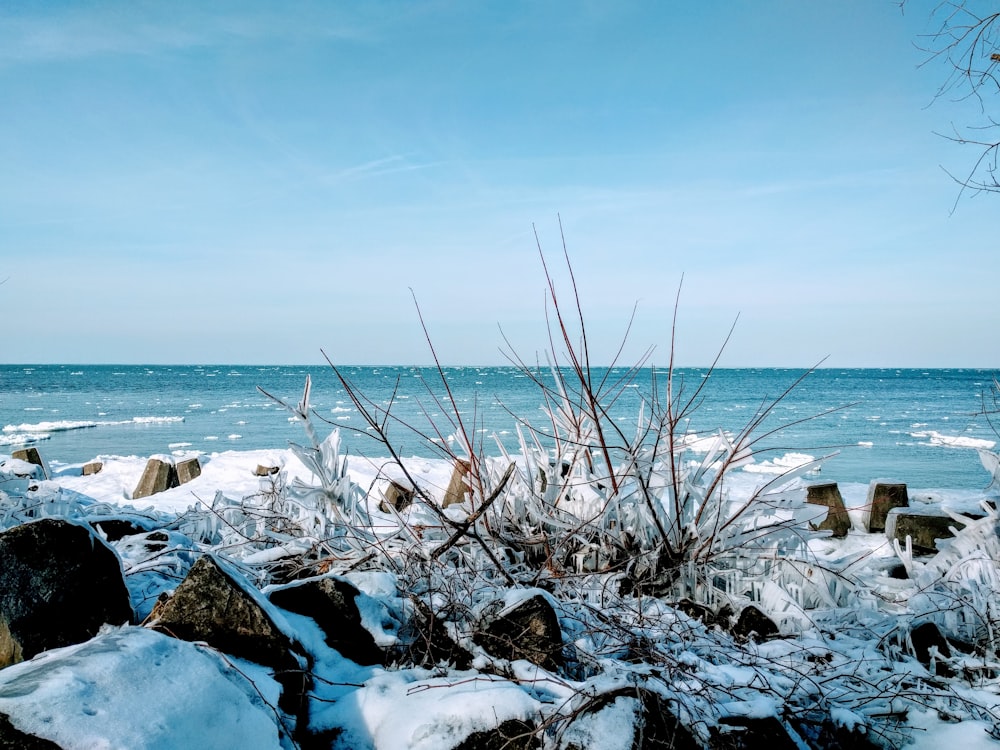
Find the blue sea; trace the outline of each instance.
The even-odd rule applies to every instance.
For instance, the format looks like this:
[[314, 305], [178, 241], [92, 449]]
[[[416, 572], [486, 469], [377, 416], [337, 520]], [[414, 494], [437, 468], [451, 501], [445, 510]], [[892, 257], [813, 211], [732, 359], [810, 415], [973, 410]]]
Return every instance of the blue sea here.
[[[0, 365], [0, 458], [23, 445], [36, 445], [50, 465], [76, 464], [102, 456], [283, 448], [306, 439], [301, 425], [257, 388], [297, 404], [307, 375], [312, 379], [311, 405], [328, 426], [316, 420], [321, 432], [340, 426], [350, 454], [383, 457], [387, 450], [370, 438], [366, 424], [329, 366], [142, 366]], [[990, 481], [975, 448], [998, 449], [999, 439], [984, 412], [984, 397], [990, 406], [994, 371], [969, 369], [819, 369], [792, 387], [805, 372], [791, 369], [723, 369], [712, 372], [685, 368], [676, 374], [687, 395], [704, 385], [686, 431], [740, 430], [765, 406], [789, 390], [761, 425], [760, 434], [773, 431], [756, 446], [768, 449], [757, 461], [782, 461], [789, 453], [818, 457], [837, 452], [821, 467], [823, 481], [868, 482], [873, 479], [900, 480], [915, 488], [983, 489]], [[432, 455], [454, 430], [455, 415], [436, 368], [351, 366], [339, 368], [369, 403], [383, 409], [392, 402], [389, 432], [401, 455]], [[498, 454], [497, 438], [511, 451], [517, 448], [516, 426], [519, 420], [543, 429], [549, 426], [538, 384], [513, 367], [449, 367], [443, 371], [462, 422], [489, 454]], [[615, 384], [611, 416], [630, 438], [641, 402], [652, 394], [651, 371], [643, 369], [631, 383], [619, 383], [626, 371], [597, 369], [593, 378]], [[657, 373], [661, 398], [665, 378]]]

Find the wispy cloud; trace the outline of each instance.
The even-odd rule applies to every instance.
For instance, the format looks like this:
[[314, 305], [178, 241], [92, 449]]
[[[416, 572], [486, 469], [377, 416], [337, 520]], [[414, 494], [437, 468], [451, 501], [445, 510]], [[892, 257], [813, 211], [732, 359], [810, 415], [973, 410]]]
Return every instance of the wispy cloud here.
[[220, 12], [216, 6], [135, 3], [126, 5], [111, 4], [55, 10], [44, 5], [27, 12], [0, 7], [0, 65], [8, 65], [69, 61], [101, 56], [132, 55], [152, 55], [165, 52], [268, 39], [313, 38], [365, 39], [372, 37], [362, 24], [344, 14], [312, 11], [303, 7], [246, 5], [230, 12]]

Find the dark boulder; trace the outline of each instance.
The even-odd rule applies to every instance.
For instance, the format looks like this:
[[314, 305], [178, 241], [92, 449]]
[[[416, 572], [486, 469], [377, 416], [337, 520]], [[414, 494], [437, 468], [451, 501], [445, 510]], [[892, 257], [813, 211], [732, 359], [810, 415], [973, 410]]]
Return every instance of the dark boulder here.
[[535, 727], [524, 721], [512, 719], [501, 722], [494, 730], [474, 732], [453, 748], [453, 750], [532, 750], [540, 746]]
[[44, 519], [17, 526], [0, 534], [0, 667], [28, 659], [45, 650], [84, 642], [93, 637], [104, 624], [120, 625], [132, 621], [133, 615], [119, 560], [115, 553], [87, 527], [55, 519]]
[[384, 656], [370, 632], [363, 627], [361, 616], [355, 600], [360, 592], [350, 582], [339, 578], [320, 578], [271, 590], [267, 595], [272, 603], [286, 610], [312, 618], [323, 631], [327, 645], [336, 650], [343, 656], [361, 665], [380, 665], [384, 663]]
[[731, 630], [732, 635], [739, 641], [755, 640], [759, 642], [779, 635], [780, 631], [775, 622], [754, 605], [747, 605], [741, 612]]
[[525, 659], [549, 670], [557, 670], [563, 663], [562, 651], [563, 645], [561, 631], [556, 613], [546, 598], [537, 594], [505, 610], [496, 607], [492, 613], [489, 609], [473, 637], [473, 641], [494, 657], [511, 660]]
[[[687, 726], [683, 725], [670, 701], [652, 690], [642, 687], [629, 687], [613, 690], [590, 698], [574, 712], [573, 717], [558, 746], [559, 750], [595, 750], [585, 725], [594, 720], [600, 722], [601, 713], [617, 710], [615, 715], [620, 716], [622, 710], [633, 715], [631, 743], [631, 750], [704, 750], [703, 744]], [[623, 725], [622, 732], [628, 728]]]
[[833, 720], [827, 712], [817, 711], [796, 712], [788, 722], [810, 748], [820, 748], [824, 750], [884, 750], [884, 746], [874, 739], [864, 726], [858, 727], [846, 726]]
[[49, 740], [23, 732], [14, 727], [7, 716], [0, 712], [0, 750], [62, 750], [61, 746]]
[[443, 663], [449, 664], [460, 670], [470, 669], [473, 661], [472, 655], [452, 638], [443, 622], [431, 609], [427, 604], [415, 596], [411, 596], [410, 600], [414, 607], [413, 615], [401, 635], [401, 639], [405, 644], [402, 648], [399, 658], [403, 663], [425, 666], [433, 666]]
[[246, 583], [226, 571], [210, 555], [203, 555], [192, 567], [185, 578], [169, 598], [158, 604], [152, 615], [150, 627], [185, 641], [203, 641], [222, 652], [277, 669], [298, 668], [297, 660], [292, 656], [293, 643], [277, 626]]
[[763, 747], [772, 750], [799, 750], [800, 746], [792, 737], [784, 724], [777, 717], [751, 717], [734, 716], [720, 718], [718, 728], [713, 729], [709, 745], [710, 750], [758, 750]]

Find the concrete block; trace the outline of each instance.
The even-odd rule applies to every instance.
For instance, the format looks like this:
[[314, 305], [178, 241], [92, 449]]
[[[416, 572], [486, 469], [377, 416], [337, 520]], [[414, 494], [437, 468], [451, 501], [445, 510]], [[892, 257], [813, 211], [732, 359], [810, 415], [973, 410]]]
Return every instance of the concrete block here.
[[197, 456], [183, 460], [176, 464], [176, 471], [178, 484], [184, 484], [200, 476], [201, 474], [201, 466]]
[[851, 527], [851, 522], [837, 483], [826, 483], [808, 486], [807, 491], [806, 503], [818, 505], [824, 505], [828, 508], [827, 517], [818, 526], [813, 527], [819, 530], [831, 530], [834, 537], [841, 538], [846, 536]]
[[132, 495], [133, 499], [142, 498], [179, 486], [176, 469], [172, 461], [155, 458], [150, 458], [147, 463], [142, 476]]
[[863, 512], [863, 518], [865, 529], [871, 533], [886, 531], [886, 518], [889, 511], [893, 508], [910, 506], [906, 483], [894, 483], [872, 482], [869, 487], [866, 503]]

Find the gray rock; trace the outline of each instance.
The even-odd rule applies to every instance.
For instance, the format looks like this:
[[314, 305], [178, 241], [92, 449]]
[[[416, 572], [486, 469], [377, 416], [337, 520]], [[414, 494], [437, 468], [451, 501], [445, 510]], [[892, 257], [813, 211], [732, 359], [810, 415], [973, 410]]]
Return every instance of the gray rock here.
[[119, 560], [113, 551], [87, 527], [55, 519], [44, 519], [15, 527], [0, 534], [0, 667], [26, 660], [45, 650], [85, 642], [94, 636], [103, 624], [119, 625], [131, 622], [133, 615]]

